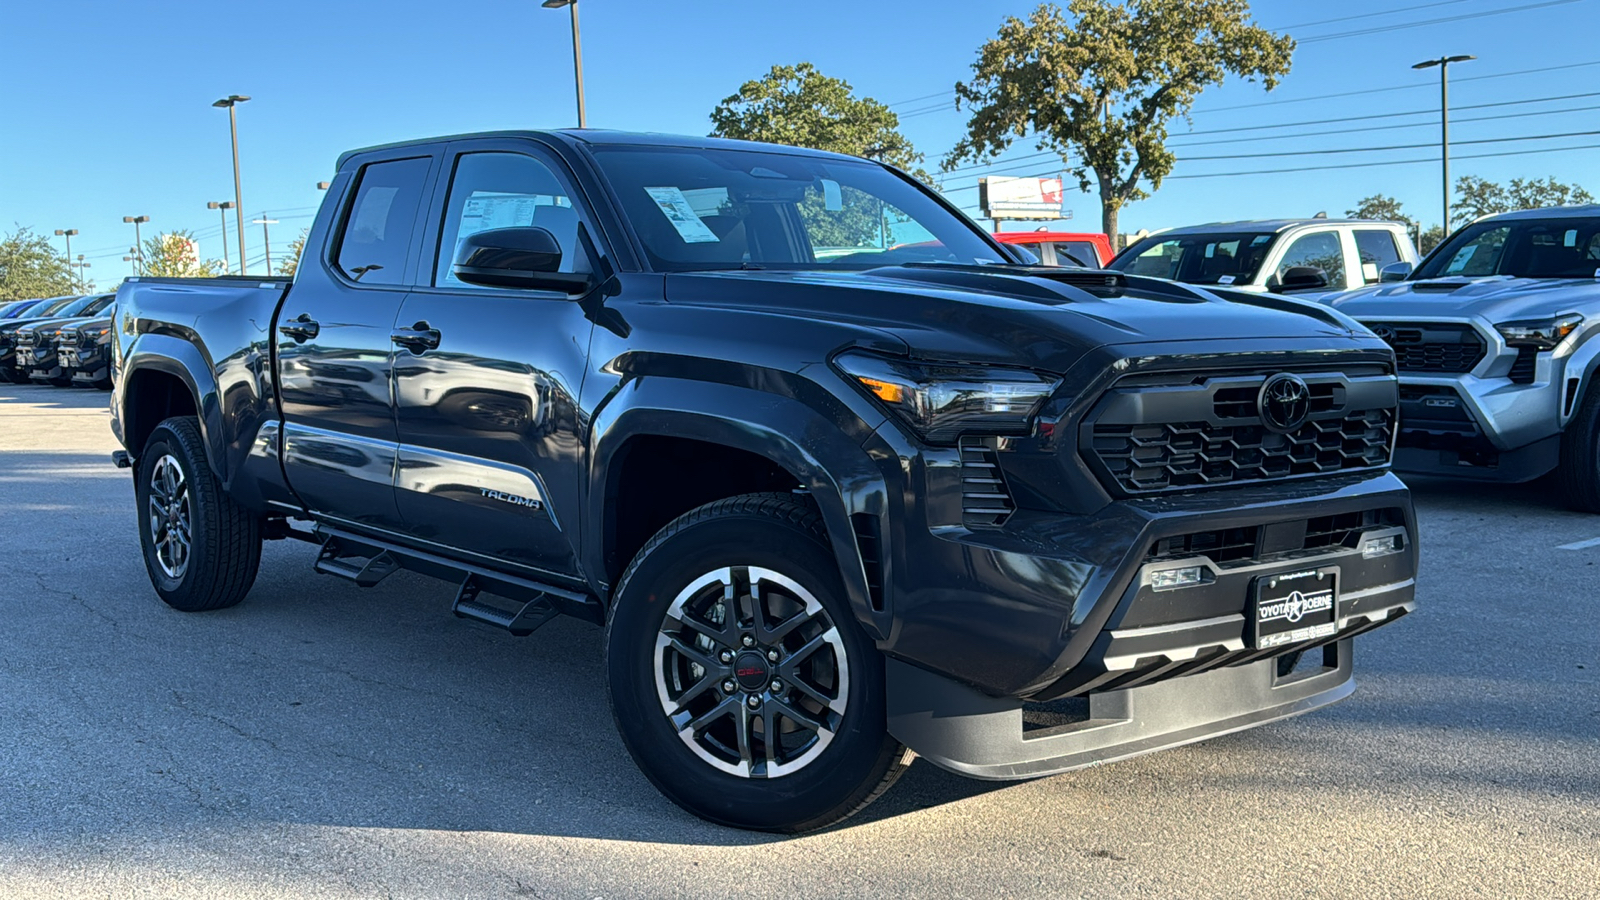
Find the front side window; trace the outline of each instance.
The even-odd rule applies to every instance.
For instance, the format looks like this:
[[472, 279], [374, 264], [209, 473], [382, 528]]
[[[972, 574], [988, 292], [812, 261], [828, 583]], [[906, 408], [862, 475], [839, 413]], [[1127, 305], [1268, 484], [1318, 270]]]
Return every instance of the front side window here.
[[1413, 278], [1506, 276], [1529, 278], [1600, 278], [1600, 218], [1560, 217], [1562, 218], [1479, 222], [1462, 229], [1429, 256]]
[[857, 269], [914, 262], [1004, 264], [1007, 260], [970, 222], [951, 212], [927, 192], [876, 164], [776, 152], [690, 148], [601, 146], [594, 153], [626, 212], [629, 223], [643, 244], [652, 268], [662, 272], [736, 268]]
[[1393, 232], [1377, 229], [1355, 229], [1354, 235], [1362, 270], [1363, 284], [1373, 284], [1380, 282], [1381, 270], [1386, 266], [1402, 261]]
[[1270, 233], [1169, 234], [1150, 236], [1131, 246], [1107, 266], [1129, 274], [1169, 279], [1195, 284], [1248, 284], [1253, 282], [1277, 235]]
[[362, 284], [399, 284], [403, 282], [406, 261], [430, 164], [429, 158], [415, 158], [369, 164], [362, 169], [353, 203], [341, 233], [336, 264], [346, 277]]
[[1092, 268], [1099, 268], [1100, 264], [1094, 244], [1086, 241], [1060, 241], [1053, 243], [1058, 265]]
[[534, 157], [506, 152], [482, 152], [461, 155], [451, 184], [433, 282], [435, 286], [466, 290], [504, 290], [499, 288], [468, 284], [455, 277], [451, 268], [462, 241], [476, 233], [492, 229], [535, 226], [552, 232], [562, 249], [561, 272], [588, 271], [578, 240], [579, 215], [566, 189], [548, 166]]
[[1337, 232], [1321, 231], [1301, 236], [1290, 245], [1277, 269], [1277, 277], [1280, 281], [1288, 269], [1295, 267], [1310, 267], [1319, 269], [1324, 273], [1330, 287], [1342, 287], [1345, 283], [1345, 269], [1341, 244]]

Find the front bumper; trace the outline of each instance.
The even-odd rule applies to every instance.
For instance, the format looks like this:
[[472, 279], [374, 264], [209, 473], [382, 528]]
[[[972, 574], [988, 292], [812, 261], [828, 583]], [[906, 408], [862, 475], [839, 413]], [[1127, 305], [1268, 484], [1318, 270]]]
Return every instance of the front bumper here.
[[1562, 423], [1572, 414], [1579, 385], [1561, 377], [1561, 360], [1551, 360], [1546, 352], [1539, 358], [1534, 382], [1518, 384], [1503, 376], [1482, 378], [1471, 375], [1455, 377], [1401, 376], [1401, 426], [1394, 466], [1399, 471], [1513, 483], [1529, 481], [1551, 471], [1559, 463], [1559, 439]]

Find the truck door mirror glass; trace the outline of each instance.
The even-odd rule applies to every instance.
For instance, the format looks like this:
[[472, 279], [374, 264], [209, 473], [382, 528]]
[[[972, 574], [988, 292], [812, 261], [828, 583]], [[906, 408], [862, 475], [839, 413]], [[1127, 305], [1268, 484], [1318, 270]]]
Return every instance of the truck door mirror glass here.
[[589, 275], [560, 272], [563, 254], [559, 240], [548, 230], [535, 225], [487, 230], [471, 234], [461, 240], [452, 270], [456, 278], [463, 282], [480, 286], [580, 292], [590, 281]]
[[1294, 266], [1285, 270], [1277, 287], [1278, 292], [1283, 293], [1300, 290], [1324, 289], [1328, 287], [1329, 283], [1328, 277], [1322, 269], [1309, 266]]
[[1403, 282], [1414, 270], [1413, 264], [1403, 261], [1384, 266], [1380, 272], [1380, 283]]

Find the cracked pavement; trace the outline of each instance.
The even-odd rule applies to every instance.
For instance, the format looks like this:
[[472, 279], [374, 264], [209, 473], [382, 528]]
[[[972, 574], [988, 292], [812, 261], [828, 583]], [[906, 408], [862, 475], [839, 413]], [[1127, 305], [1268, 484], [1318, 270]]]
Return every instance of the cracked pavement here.
[[449, 585], [401, 572], [371, 591], [311, 572], [315, 548], [299, 542], [269, 542], [255, 589], [239, 608], [189, 616], [164, 607], [151, 589], [140, 560], [129, 474], [114, 467], [101, 392], [0, 384], [0, 609], [0, 897], [565, 897], [772, 896], [1594, 897], [1600, 878], [1600, 651], [1594, 589], [1600, 550], [1556, 547], [1600, 535], [1600, 518], [1563, 511], [1553, 488], [1418, 484], [1423, 554], [1419, 613], [1357, 641], [1357, 694], [1333, 709], [1189, 747], [1043, 780], [1003, 785], [966, 781], [919, 761], [883, 799], [840, 829], [794, 840], [731, 831], [694, 820], [658, 795], [630, 761], [614, 732], [600, 677], [600, 630], [563, 618], [522, 639], [452, 618]]

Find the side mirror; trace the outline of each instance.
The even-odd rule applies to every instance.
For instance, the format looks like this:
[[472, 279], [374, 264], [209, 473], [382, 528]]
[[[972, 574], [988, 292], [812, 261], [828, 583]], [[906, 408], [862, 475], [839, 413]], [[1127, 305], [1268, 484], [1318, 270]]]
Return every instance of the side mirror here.
[[570, 294], [583, 293], [591, 284], [591, 276], [584, 274], [559, 272], [564, 252], [551, 231], [539, 227], [527, 226], [487, 230], [470, 235], [461, 242], [452, 267], [454, 276], [465, 283], [481, 286], [560, 291]]
[[1325, 272], [1319, 268], [1307, 266], [1293, 266], [1284, 271], [1275, 290], [1280, 293], [1303, 290], [1322, 289], [1329, 287], [1329, 281]]
[[1406, 280], [1414, 270], [1414, 265], [1409, 262], [1397, 262], [1384, 266], [1380, 271], [1380, 283], [1400, 282]]

